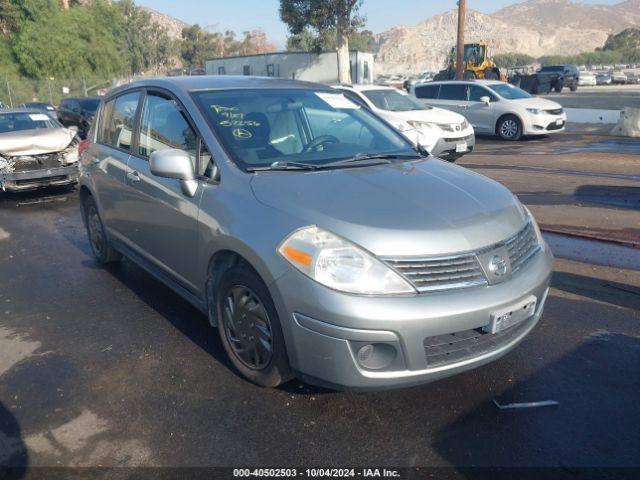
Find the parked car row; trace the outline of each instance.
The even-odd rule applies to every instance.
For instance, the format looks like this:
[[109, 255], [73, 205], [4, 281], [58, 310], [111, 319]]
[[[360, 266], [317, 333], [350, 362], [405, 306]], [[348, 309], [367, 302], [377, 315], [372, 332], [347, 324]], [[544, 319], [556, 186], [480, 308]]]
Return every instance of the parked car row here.
[[566, 125], [567, 117], [562, 106], [555, 102], [534, 96], [511, 84], [494, 80], [432, 82], [412, 87], [412, 95], [427, 105], [451, 110], [464, 116], [478, 133], [498, 136], [502, 139], [510, 141], [518, 140], [524, 135], [546, 135], [564, 130]]

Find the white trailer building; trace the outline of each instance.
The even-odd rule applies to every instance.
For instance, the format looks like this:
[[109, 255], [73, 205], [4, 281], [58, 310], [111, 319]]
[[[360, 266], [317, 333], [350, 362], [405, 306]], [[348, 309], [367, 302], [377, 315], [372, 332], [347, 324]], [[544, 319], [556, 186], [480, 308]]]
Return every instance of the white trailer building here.
[[[311, 53], [307, 52], [278, 52], [274, 53], [242, 56], [224, 57], [207, 60], [205, 64], [206, 75], [243, 75], [285, 78], [323, 83], [338, 83], [338, 65], [336, 52]], [[368, 84], [373, 82], [374, 57], [372, 53], [354, 51], [350, 53], [350, 63], [352, 83], [357, 84]]]

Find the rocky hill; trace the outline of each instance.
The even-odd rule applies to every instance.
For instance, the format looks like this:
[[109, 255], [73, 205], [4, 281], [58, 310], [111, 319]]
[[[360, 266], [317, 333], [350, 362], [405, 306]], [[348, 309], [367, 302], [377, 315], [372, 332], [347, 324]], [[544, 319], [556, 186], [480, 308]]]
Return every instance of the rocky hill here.
[[[600, 5], [575, 3], [570, 0], [530, 0], [501, 9], [490, 16], [470, 9], [467, 14], [466, 41], [486, 40], [492, 44], [494, 53], [519, 52], [536, 57], [553, 54], [573, 54], [593, 50], [603, 46], [610, 34], [618, 33], [626, 28], [640, 26], [640, 0], [629, 0], [613, 5]], [[434, 71], [442, 68], [449, 50], [454, 45], [457, 25], [457, 9], [433, 17], [413, 26], [393, 28], [376, 36], [376, 43], [378, 70], [393, 73], [417, 72], [429, 70]]]
[[155, 23], [165, 28], [170, 38], [174, 39], [180, 39], [182, 34], [183, 29], [190, 26], [189, 24], [169, 15], [167, 15], [147, 7], [138, 7], [150, 14], [151, 20]]

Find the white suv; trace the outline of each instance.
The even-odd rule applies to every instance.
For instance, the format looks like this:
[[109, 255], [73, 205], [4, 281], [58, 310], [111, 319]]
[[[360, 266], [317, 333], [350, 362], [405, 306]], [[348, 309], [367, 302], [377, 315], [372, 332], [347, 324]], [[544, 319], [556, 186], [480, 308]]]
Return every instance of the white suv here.
[[444, 109], [425, 106], [404, 92], [394, 88], [372, 85], [356, 85], [354, 86], [336, 86], [345, 96], [362, 107], [373, 112], [391, 124], [416, 145], [420, 144], [432, 154], [447, 160], [453, 161], [472, 151], [475, 145], [475, 133], [468, 121], [462, 116]]
[[504, 82], [489, 80], [434, 82], [413, 86], [411, 94], [425, 104], [447, 109], [462, 115], [472, 124], [476, 132], [497, 135], [506, 140], [518, 140], [524, 135], [543, 135], [564, 130], [567, 118], [562, 106], [556, 102], [533, 96], [519, 88]]

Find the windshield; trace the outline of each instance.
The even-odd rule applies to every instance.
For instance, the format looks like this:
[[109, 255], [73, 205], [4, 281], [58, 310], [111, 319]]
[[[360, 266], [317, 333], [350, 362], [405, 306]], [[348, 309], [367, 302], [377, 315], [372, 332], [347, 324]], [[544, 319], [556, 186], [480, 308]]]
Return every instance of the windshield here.
[[564, 68], [563, 66], [545, 66], [541, 68], [542, 73], [543, 72], [561, 72], [565, 69]]
[[43, 109], [48, 110], [54, 110], [54, 107], [49, 104], [45, 103], [31, 102], [32, 103], [28, 103], [24, 104], [24, 107], [27, 108]]
[[297, 162], [319, 166], [359, 155], [394, 153], [415, 155], [412, 145], [398, 133], [375, 116], [346, 98], [342, 93], [296, 89], [244, 89], [240, 90], [196, 92], [194, 96], [208, 118], [210, 124], [228, 152], [241, 167], [247, 169], [270, 166], [277, 162]]
[[500, 96], [506, 99], [513, 100], [531, 98], [531, 95], [525, 91], [519, 88], [507, 83], [501, 83], [499, 84], [493, 84], [487, 85], [492, 91], [496, 93]]
[[100, 102], [100, 99], [96, 99], [92, 98], [90, 99], [83, 99], [79, 100], [79, 102], [83, 110], [91, 112], [95, 112], [97, 109]]
[[429, 108], [408, 96], [401, 93], [394, 89], [381, 89], [379, 90], [370, 90], [361, 92], [378, 108], [389, 111], [407, 111], [424, 110]]
[[43, 113], [0, 113], [0, 133], [6, 133], [16, 131], [52, 128], [63, 128], [62, 125], [48, 115]]

